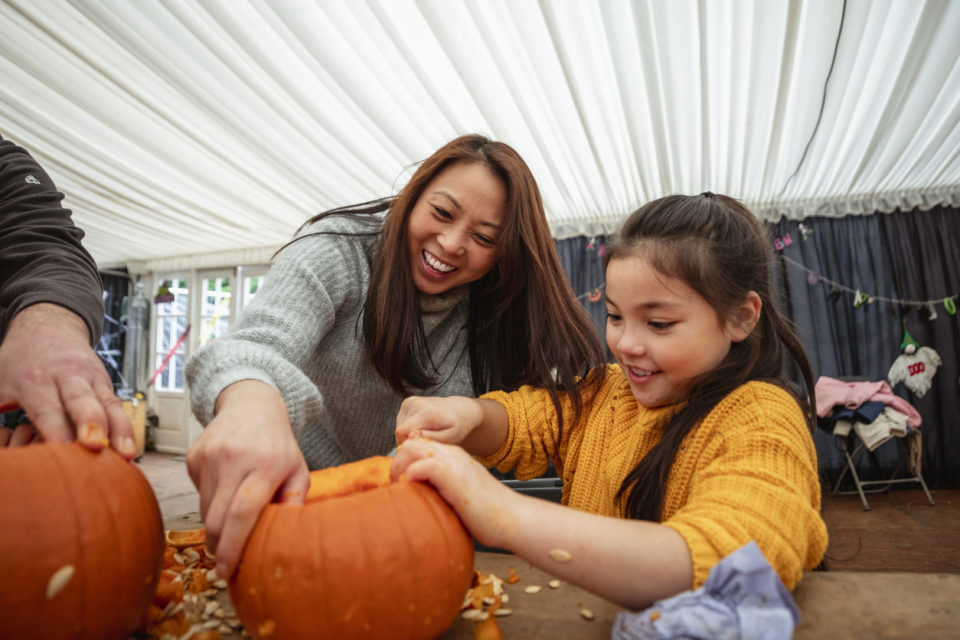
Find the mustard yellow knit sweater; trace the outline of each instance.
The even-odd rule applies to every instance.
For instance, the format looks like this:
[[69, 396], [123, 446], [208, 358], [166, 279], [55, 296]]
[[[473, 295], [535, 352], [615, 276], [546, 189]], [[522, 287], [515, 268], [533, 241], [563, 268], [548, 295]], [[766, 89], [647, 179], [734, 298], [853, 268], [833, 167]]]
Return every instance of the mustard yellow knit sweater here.
[[[804, 570], [817, 566], [827, 547], [827, 530], [820, 516], [820, 491], [815, 448], [798, 403], [782, 388], [768, 383], [749, 382], [728, 395], [686, 437], [677, 454], [667, 481], [661, 523], [676, 530], [686, 541], [693, 560], [692, 588], [700, 587], [717, 561], [754, 539], [787, 587], [793, 590]], [[507, 438], [498, 451], [479, 460], [504, 472], [512, 469], [519, 480], [542, 476], [551, 460], [563, 481], [562, 504], [590, 513], [624, 517], [622, 505], [614, 500], [624, 478], [659, 440], [663, 429], [657, 426], [678, 407], [647, 408], [637, 403], [619, 366], [611, 365], [602, 388], [574, 425], [570, 401], [563, 397], [564, 425], [562, 438], [558, 439], [556, 411], [546, 391], [528, 386], [511, 393], [496, 391], [483, 396], [503, 404], [510, 418]]]

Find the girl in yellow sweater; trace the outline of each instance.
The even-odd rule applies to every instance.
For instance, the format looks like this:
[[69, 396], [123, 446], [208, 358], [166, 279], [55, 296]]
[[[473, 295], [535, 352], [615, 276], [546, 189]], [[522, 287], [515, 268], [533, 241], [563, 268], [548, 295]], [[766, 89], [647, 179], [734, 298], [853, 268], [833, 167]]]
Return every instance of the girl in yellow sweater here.
[[[525, 386], [513, 392], [494, 391], [478, 398], [407, 398], [397, 416], [396, 437], [400, 445], [391, 474], [433, 483], [479, 542], [511, 551], [537, 567], [627, 607], [636, 609], [702, 584], [715, 563], [753, 539], [790, 590], [805, 571], [819, 564], [827, 545], [827, 532], [820, 515], [820, 490], [813, 440], [813, 383], [810, 367], [799, 341], [773, 305], [769, 240], [760, 222], [739, 201], [706, 192], [698, 196], [670, 196], [648, 203], [630, 216], [604, 256], [607, 313], [606, 341], [618, 364], [596, 370], [584, 380], [589, 401], [578, 411], [563, 397], [559, 414], [547, 391]], [[563, 480], [562, 506], [512, 491], [483, 468], [513, 469], [519, 479], [534, 478], [546, 472], [550, 460]], [[806, 391], [797, 396], [784, 369], [789, 355], [802, 376]]]

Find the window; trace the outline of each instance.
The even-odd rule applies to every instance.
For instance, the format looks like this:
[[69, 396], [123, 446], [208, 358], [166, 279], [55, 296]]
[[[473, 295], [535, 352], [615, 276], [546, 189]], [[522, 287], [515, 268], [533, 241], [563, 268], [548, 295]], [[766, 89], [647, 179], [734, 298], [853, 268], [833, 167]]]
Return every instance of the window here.
[[156, 342], [154, 352], [154, 370], [162, 369], [155, 379], [155, 388], [159, 391], [184, 391], [184, 378], [183, 369], [185, 357], [185, 343], [183, 339], [187, 326], [187, 315], [189, 291], [186, 277], [174, 277], [160, 280], [161, 284], [158, 290]]
[[226, 332], [230, 324], [231, 302], [231, 278], [227, 276], [203, 278], [201, 282], [202, 295], [200, 319], [201, 327], [201, 332], [198, 346], [203, 346]]
[[260, 276], [245, 277], [244, 280], [243, 299], [242, 306], [245, 307], [252, 301], [265, 279], [265, 275], [258, 275]]
[[[153, 385], [157, 391], [182, 393], [185, 389], [184, 365], [188, 355], [226, 333], [235, 317], [256, 295], [263, 285], [268, 269], [267, 264], [177, 273], [158, 274], [158, 296], [163, 296], [156, 301], [156, 339], [150, 358], [150, 374], [160, 368]], [[189, 340], [183, 339], [188, 327], [192, 327]]]
[[242, 266], [238, 268], [238, 278], [240, 282], [241, 290], [238, 312], [243, 310], [254, 298], [265, 282], [268, 266]]

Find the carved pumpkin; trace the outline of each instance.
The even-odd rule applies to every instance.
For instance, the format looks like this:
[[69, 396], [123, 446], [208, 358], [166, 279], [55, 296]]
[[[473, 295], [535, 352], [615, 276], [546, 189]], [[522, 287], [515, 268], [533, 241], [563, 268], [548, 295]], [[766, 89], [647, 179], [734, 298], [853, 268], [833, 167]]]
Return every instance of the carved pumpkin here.
[[96, 454], [77, 444], [45, 443], [0, 450], [0, 638], [87, 639], [126, 639], [138, 625], [153, 596], [160, 573], [164, 547], [162, 519], [154, 492], [140, 470], [108, 448]]
[[390, 457], [376, 457], [311, 473], [311, 487], [303, 506], [270, 504], [261, 512], [230, 585], [230, 597], [247, 632], [258, 638], [291, 640], [323, 638], [384, 638], [397, 639], [436, 638], [456, 619], [473, 574], [474, 551], [472, 541], [455, 513], [430, 485], [409, 481], [389, 482]]

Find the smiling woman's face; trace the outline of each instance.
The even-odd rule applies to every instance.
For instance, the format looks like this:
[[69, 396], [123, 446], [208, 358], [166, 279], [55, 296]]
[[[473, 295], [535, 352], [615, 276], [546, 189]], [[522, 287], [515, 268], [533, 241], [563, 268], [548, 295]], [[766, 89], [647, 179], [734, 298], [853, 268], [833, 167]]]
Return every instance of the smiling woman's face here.
[[409, 218], [407, 233], [413, 279], [418, 290], [426, 294], [438, 294], [479, 279], [493, 267], [497, 256], [497, 246], [504, 219], [507, 197], [506, 188], [502, 180], [483, 164], [459, 162], [447, 167], [436, 175], [427, 185], [414, 206]]

